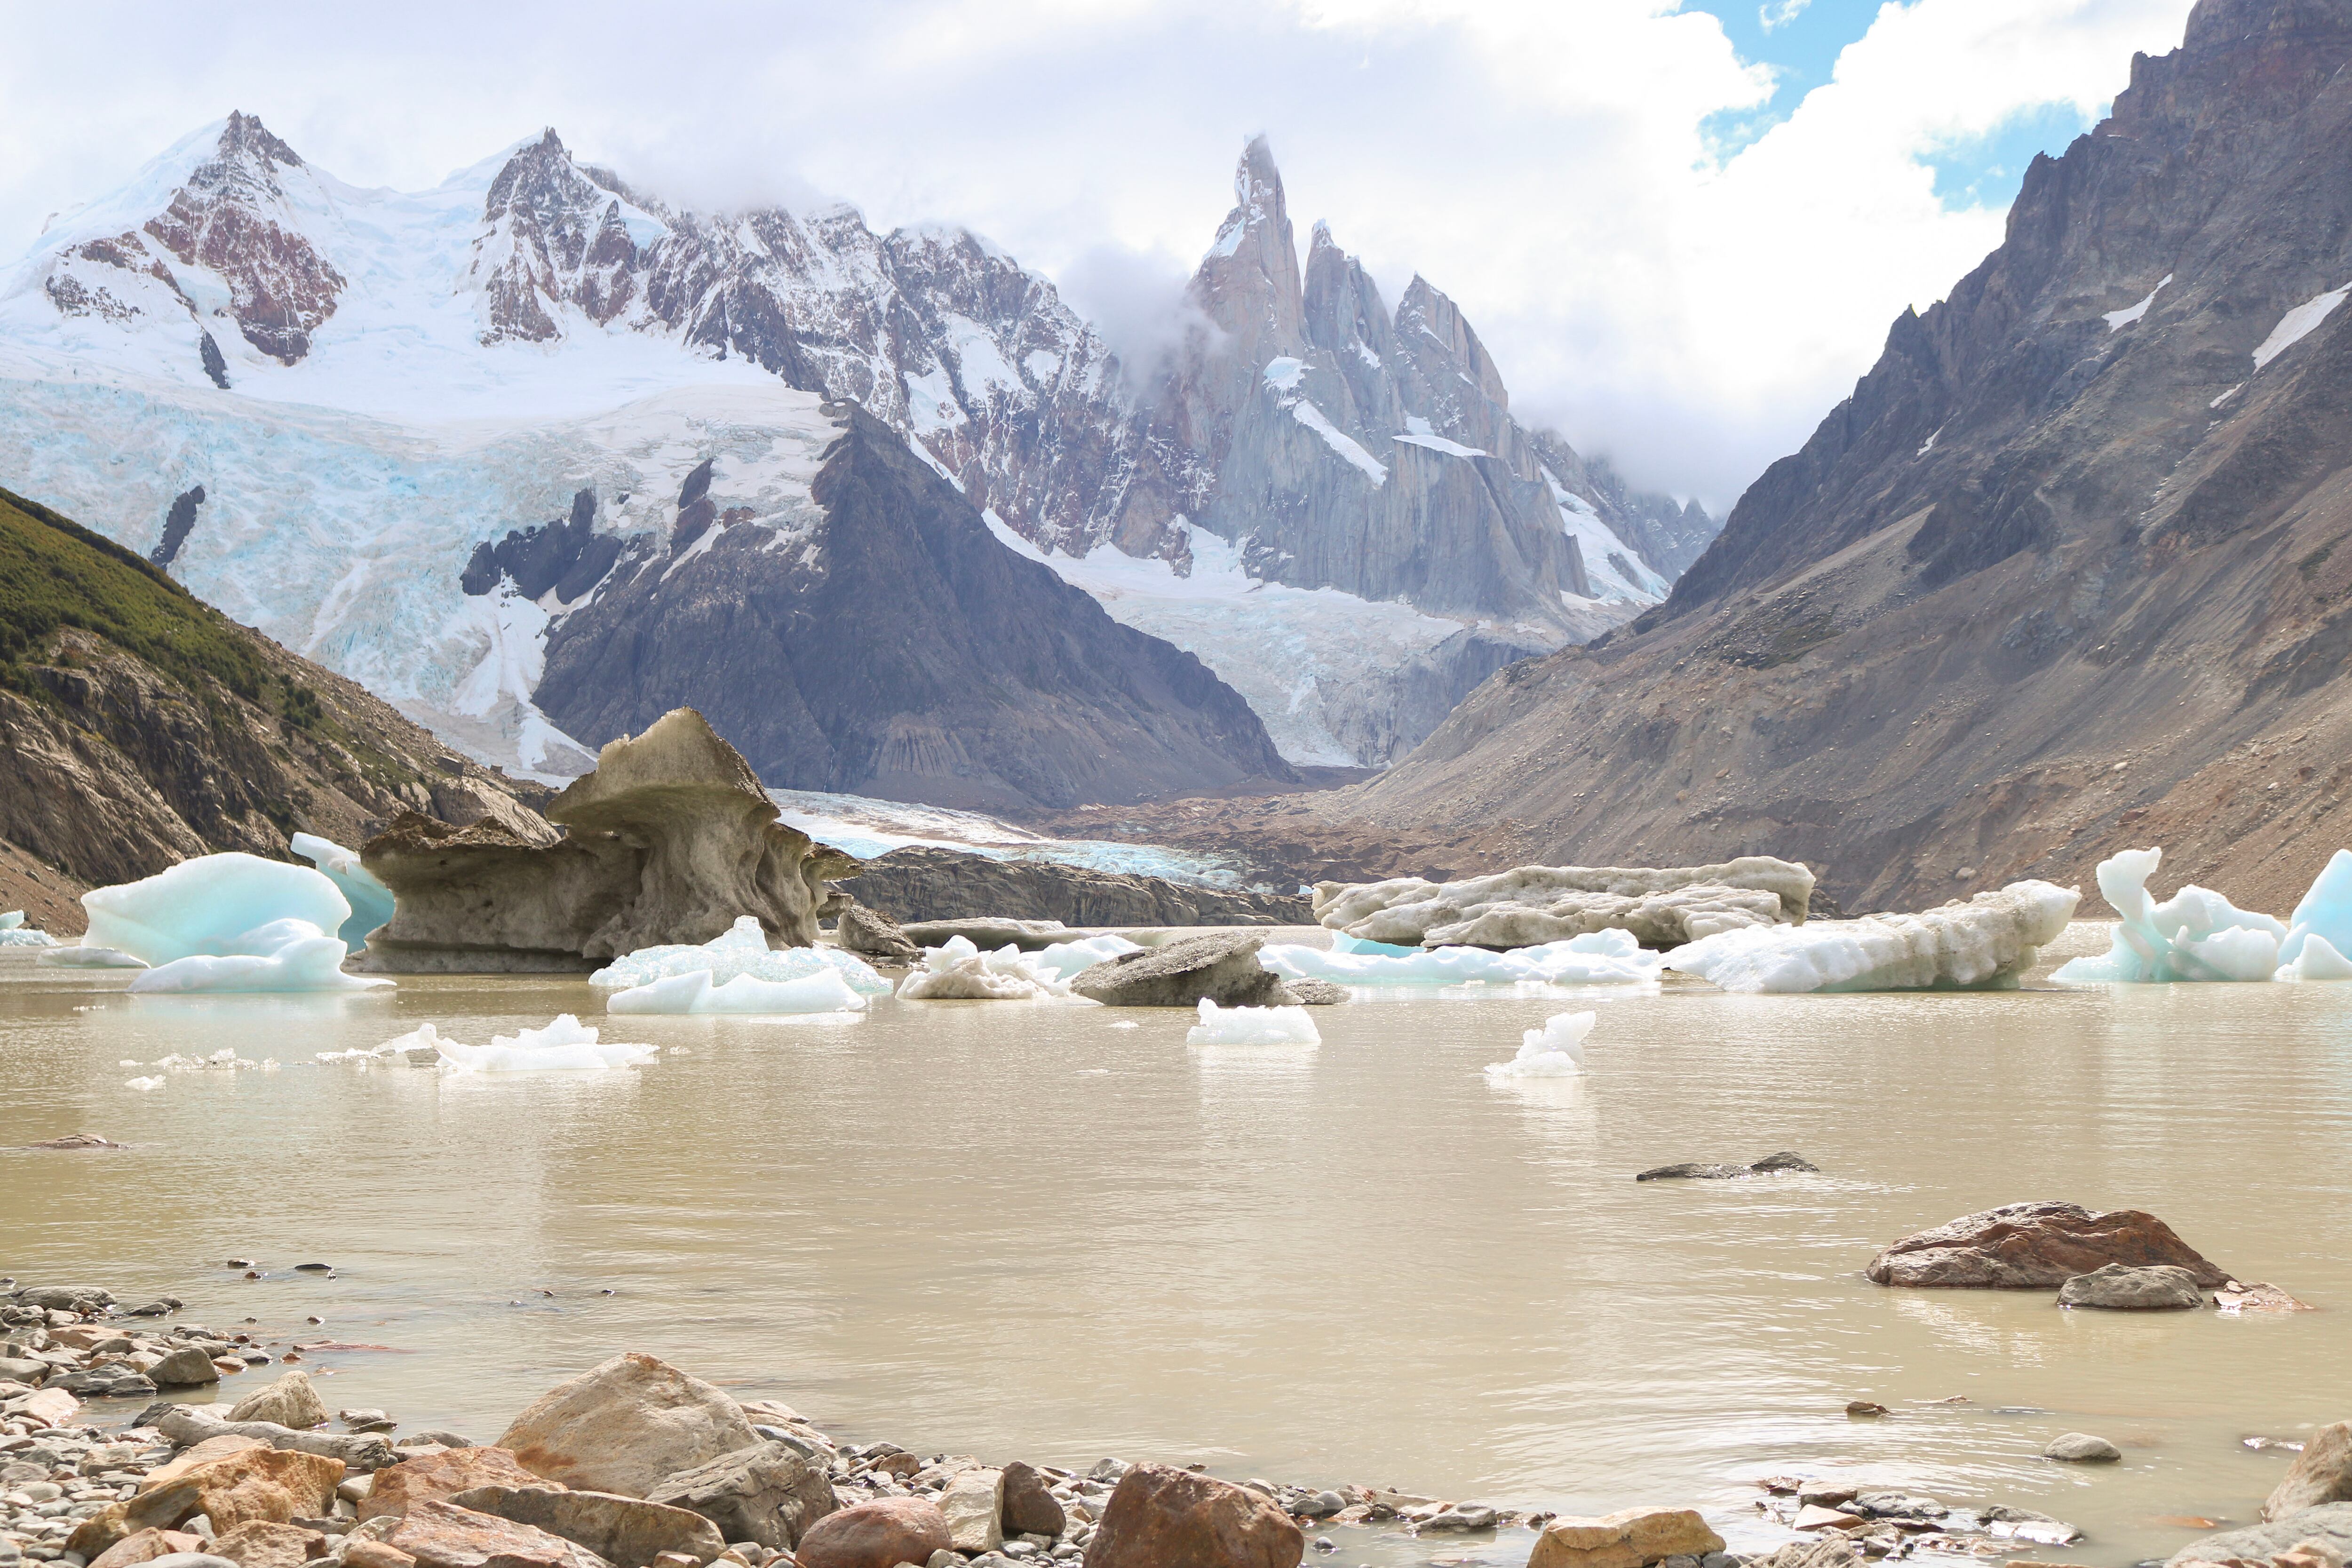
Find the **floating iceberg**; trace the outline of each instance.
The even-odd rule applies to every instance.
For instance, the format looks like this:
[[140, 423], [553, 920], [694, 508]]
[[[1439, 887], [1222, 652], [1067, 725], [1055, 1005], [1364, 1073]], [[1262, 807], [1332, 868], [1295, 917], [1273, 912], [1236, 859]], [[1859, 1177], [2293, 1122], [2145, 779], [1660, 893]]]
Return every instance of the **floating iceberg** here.
[[152, 1076], [131, 1079], [125, 1081], [125, 1087], [142, 1092], [148, 1092], [164, 1085], [167, 1080], [163, 1076]]
[[1320, 1043], [1319, 1034], [1306, 1007], [1296, 1005], [1264, 1007], [1245, 1006], [1221, 1008], [1212, 1000], [1203, 996], [1198, 1004], [1199, 1023], [1187, 1031], [1188, 1045], [1265, 1045]]
[[836, 973], [850, 989], [863, 995], [883, 995], [890, 993], [892, 984], [855, 954], [826, 947], [771, 948], [758, 917], [740, 916], [730, 930], [705, 944], [665, 944], [635, 950], [590, 975], [590, 984], [597, 988], [626, 990], [691, 973], [705, 973], [717, 989], [741, 976], [770, 983], [793, 982], [829, 971]]
[[25, 927], [23, 911], [0, 912], [0, 947], [53, 948], [58, 945], [55, 938], [39, 929]]
[[413, 1054], [437, 1053], [445, 1043], [434, 1024], [427, 1022], [409, 1033], [372, 1048], [358, 1048], [314, 1053], [316, 1059], [321, 1063], [361, 1062], [398, 1057], [404, 1059]]
[[2078, 890], [2028, 879], [1918, 913], [1881, 915], [1788, 927], [1765, 927], [1723, 931], [1664, 953], [1664, 967], [1708, 980], [1727, 992], [1748, 993], [1853, 992], [2009, 986], [2035, 962], [2039, 949], [2061, 934], [2079, 901]]
[[2337, 849], [2291, 915], [2288, 932], [2279, 947], [2277, 980], [2352, 980], [2352, 850]]
[[437, 1041], [442, 1068], [456, 1073], [497, 1073], [554, 1070], [595, 1070], [643, 1064], [659, 1055], [652, 1044], [600, 1043], [598, 1028], [582, 1026], [574, 1015], [557, 1016], [545, 1028], [520, 1030], [516, 1036], [495, 1036], [488, 1046], [471, 1046], [446, 1038]]
[[43, 952], [37, 962], [45, 966], [105, 968], [146, 968], [145, 962], [129, 953], [107, 947], [92, 945], [86, 942], [79, 945], [60, 946]]
[[1645, 952], [1630, 931], [1612, 929], [1536, 946], [1500, 951], [1452, 945], [1430, 950], [1398, 947], [1342, 937], [1351, 946], [1326, 951], [1302, 945], [1280, 944], [1261, 949], [1261, 963], [1286, 979], [1318, 979], [1349, 985], [1450, 985], [1538, 982], [1560, 984], [1655, 984], [1662, 963], [1661, 955]]
[[1140, 944], [1116, 934], [1104, 935], [1048, 945], [1025, 955], [1037, 969], [1066, 982], [1095, 964], [1125, 953], [1141, 951]]
[[333, 881], [320, 871], [236, 852], [226, 852], [191, 858], [149, 879], [90, 890], [81, 900], [90, 919], [84, 947], [114, 949], [156, 966], [191, 956], [269, 956], [296, 938], [338, 931], [352, 916], [352, 908]]
[[358, 854], [320, 837], [306, 833], [295, 833], [289, 842], [293, 853], [310, 860], [341, 891], [352, 910], [337, 932], [353, 952], [363, 947], [370, 933], [391, 921], [395, 907], [393, 892], [361, 863]]
[[163, 963], [133, 977], [127, 991], [141, 994], [352, 992], [392, 985], [392, 981], [345, 973], [341, 967], [349, 952], [341, 938], [324, 936], [305, 922], [287, 921], [274, 924], [304, 928], [267, 955], [188, 956]]
[[[2053, 979], [2071, 983], [2247, 982], [2273, 979], [2278, 971], [2288, 928], [2271, 916], [2237, 909], [2220, 893], [2185, 884], [2171, 899], [2158, 904], [2144, 886], [2160, 866], [2162, 848], [2125, 850], [2099, 863], [2095, 875], [2103, 897], [2123, 917], [2111, 929], [2111, 950], [2105, 956], [2075, 958], [2055, 971]], [[2336, 872], [2333, 861], [2297, 912], [2312, 908]]]
[[698, 970], [669, 976], [613, 994], [605, 1005], [610, 1015], [814, 1015], [862, 1011], [868, 1003], [837, 971], [826, 969], [793, 980], [775, 982], [743, 974], [714, 986], [710, 971]]
[[1512, 1061], [1487, 1065], [1483, 1071], [1491, 1079], [1502, 1079], [1573, 1076], [1582, 1071], [1582, 1043], [1596, 1023], [1596, 1014], [1590, 1011], [1551, 1016], [1541, 1028], [1523, 1031], [1521, 1047]]
[[[903, 999], [944, 1000], [980, 999], [1010, 1000], [1072, 998], [1070, 987], [1058, 972], [1040, 963], [1041, 953], [1024, 953], [1012, 944], [986, 953], [965, 937], [956, 935], [941, 947], [926, 950], [921, 967], [910, 971], [899, 983], [897, 994]], [[1082, 943], [1055, 944], [1074, 948]]]

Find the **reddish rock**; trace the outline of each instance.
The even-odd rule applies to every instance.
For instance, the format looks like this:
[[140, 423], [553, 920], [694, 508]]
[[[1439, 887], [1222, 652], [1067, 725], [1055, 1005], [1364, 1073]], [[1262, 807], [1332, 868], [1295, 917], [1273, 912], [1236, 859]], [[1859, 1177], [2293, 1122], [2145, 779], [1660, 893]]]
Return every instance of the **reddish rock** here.
[[383, 1538], [384, 1543], [414, 1558], [418, 1568], [611, 1568], [605, 1561], [587, 1548], [534, 1527], [464, 1509], [436, 1499], [413, 1501], [404, 1518]]
[[362, 1521], [384, 1515], [403, 1516], [414, 1503], [428, 1499], [443, 1500], [478, 1487], [546, 1487], [554, 1485], [525, 1468], [508, 1450], [489, 1446], [440, 1450], [404, 1461], [377, 1472], [368, 1495], [357, 1503], [357, 1517]]
[[891, 1498], [862, 1503], [830, 1513], [813, 1525], [803, 1537], [795, 1553], [800, 1568], [895, 1568], [901, 1563], [926, 1563], [934, 1552], [950, 1550], [951, 1533], [946, 1518], [935, 1504], [919, 1498]]
[[143, 1491], [123, 1505], [129, 1529], [173, 1528], [200, 1513], [207, 1517], [219, 1533], [252, 1521], [283, 1524], [297, 1517], [319, 1517], [328, 1513], [346, 1468], [341, 1460], [311, 1454], [263, 1447], [231, 1453], [194, 1468]]
[[1007, 1535], [1031, 1533], [1058, 1538], [1067, 1521], [1059, 1500], [1053, 1496], [1045, 1478], [1031, 1465], [1016, 1460], [1003, 1467], [1001, 1508], [1003, 1529]]
[[2262, 1518], [2267, 1521], [2282, 1521], [2305, 1509], [2325, 1504], [2352, 1501], [2352, 1422], [2338, 1422], [2315, 1431], [2303, 1450], [2263, 1506]]
[[342, 1554], [343, 1568], [414, 1568], [416, 1559], [410, 1554], [380, 1541], [355, 1538], [350, 1541]]
[[2055, 1289], [2068, 1279], [2116, 1263], [2137, 1268], [2169, 1266], [2189, 1269], [2200, 1287], [2224, 1285], [2229, 1276], [2187, 1245], [2164, 1222], [2136, 1209], [2095, 1213], [2072, 1203], [2042, 1202], [2012, 1205], [1963, 1217], [1895, 1242], [1874, 1259], [1866, 1273], [1874, 1282], [1894, 1286]]
[[203, 1539], [194, 1534], [150, 1528], [128, 1535], [106, 1549], [90, 1563], [89, 1568], [131, 1568], [157, 1557], [176, 1553], [203, 1552], [205, 1548]]
[[1270, 1500], [1234, 1485], [1202, 1474], [1146, 1463], [1129, 1468], [1115, 1489], [1085, 1557], [1085, 1568], [1297, 1568], [1306, 1542], [1297, 1524]]
[[303, 1564], [327, 1554], [327, 1538], [320, 1531], [287, 1523], [250, 1521], [221, 1533], [209, 1550], [212, 1553], [239, 1564], [239, 1568], [303, 1568]]

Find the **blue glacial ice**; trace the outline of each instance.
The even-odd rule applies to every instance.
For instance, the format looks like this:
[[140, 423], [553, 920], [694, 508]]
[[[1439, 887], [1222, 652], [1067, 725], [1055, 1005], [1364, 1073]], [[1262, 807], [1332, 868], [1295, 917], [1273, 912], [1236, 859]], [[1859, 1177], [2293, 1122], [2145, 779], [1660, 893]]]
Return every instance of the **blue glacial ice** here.
[[[127, 988], [131, 994], [146, 994], [357, 992], [393, 985], [390, 980], [349, 974], [341, 969], [349, 952], [341, 938], [322, 935], [311, 927], [306, 933], [293, 935], [268, 954], [191, 955], [157, 965], [136, 975]], [[302, 922], [278, 922], [291, 927]]]
[[1113, 932], [1093, 937], [1048, 945], [1026, 955], [1037, 969], [1063, 981], [1071, 980], [1088, 967], [1128, 952], [1141, 951], [1139, 944]]
[[1589, 1011], [1552, 1015], [1541, 1028], [1523, 1031], [1519, 1051], [1511, 1061], [1486, 1065], [1483, 1071], [1494, 1079], [1575, 1076], [1582, 1071], [1583, 1042], [1596, 1023], [1596, 1013]]
[[88, 968], [146, 968], [144, 961], [118, 950], [90, 945], [86, 942], [79, 945], [61, 945], [42, 952], [37, 962], [46, 966]]
[[1544, 944], [1502, 951], [1459, 946], [1429, 949], [1403, 948], [1339, 934], [1330, 951], [1297, 944], [1276, 944], [1261, 949], [1261, 963], [1287, 979], [1318, 979], [1349, 985], [1459, 985], [1536, 982], [1560, 984], [1656, 984], [1664, 957], [1645, 952], [1628, 931], [1608, 929]]
[[1319, 1034], [1306, 1007], [1298, 1005], [1262, 1007], [1247, 1006], [1222, 1007], [1205, 996], [1197, 1004], [1198, 1023], [1187, 1031], [1188, 1045], [1270, 1045], [1321, 1043]]
[[767, 981], [746, 973], [715, 985], [709, 970], [696, 970], [659, 979], [612, 994], [605, 1005], [609, 1015], [706, 1015], [778, 1016], [827, 1015], [863, 1011], [868, 999], [852, 987], [838, 971], [828, 968], [788, 981]]
[[235, 851], [194, 858], [142, 880], [93, 889], [81, 897], [89, 922], [83, 946], [116, 950], [153, 966], [189, 957], [270, 956], [291, 942], [338, 931], [352, 915], [352, 908], [331, 879], [318, 870]]
[[0, 947], [53, 948], [58, 945], [55, 939], [44, 931], [25, 926], [23, 911], [0, 912]]
[[1802, 926], [1759, 926], [1721, 931], [1665, 952], [1664, 967], [1706, 979], [1726, 991], [1739, 993], [1862, 992], [2010, 986], [2034, 963], [2041, 949], [2062, 933], [2078, 904], [2077, 889], [2027, 879], [1917, 913], [1885, 914], [1842, 921], [1810, 921]]
[[2279, 948], [2278, 981], [2352, 980], [2352, 850], [2337, 849], [2291, 915], [2288, 932]]
[[599, 1028], [582, 1026], [574, 1015], [560, 1015], [542, 1029], [522, 1029], [513, 1036], [494, 1036], [489, 1046], [473, 1046], [447, 1038], [436, 1038], [441, 1069], [453, 1073], [478, 1074], [548, 1071], [593, 1071], [644, 1064], [657, 1057], [657, 1047], [647, 1044], [601, 1041]]
[[853, 992], [868, 996], [889, 994], [892, 984], [856, 955], [830, 947], [771, 948], [756, 916], [740, 916], [730, 930], [705, 944], [665, 944], [635, 950], [590, 975], [590, 985], [602, 989], [626, 990], [691, 973], [707, 973], [713, 986], [721, 988], [740, 976], [771, 983], [791, 982], [829, 971], [837, 974]]
[[363, 947], [370, 933], [390, 921], [395, 909], [393, 892], [362, 865], [357, 854], [319, 836], [296, 832], [289, 843], [294, 853], [310, 860], [337, 886], [352, 910], [337, 932], [352, 952]]
[[[2170, 899], [2158, 904], [2145, 885], [2161, 865], [2161, 847], [2122, 851], [2099, 863], [2095, 874], [2102, 895], [2122, 918], [2110, 928], [2111, 951], [2105, 956], [2075, 958], [2053, 972], [2053, 981], [2074, 983], [2255, 982], [2276, 977], [2288, 928], [2271, 916], [2238, 909], [2220, 893], [2186, 884]], [[2300, 909], [2311, 907], [2334, 870], [2333, 863]]]

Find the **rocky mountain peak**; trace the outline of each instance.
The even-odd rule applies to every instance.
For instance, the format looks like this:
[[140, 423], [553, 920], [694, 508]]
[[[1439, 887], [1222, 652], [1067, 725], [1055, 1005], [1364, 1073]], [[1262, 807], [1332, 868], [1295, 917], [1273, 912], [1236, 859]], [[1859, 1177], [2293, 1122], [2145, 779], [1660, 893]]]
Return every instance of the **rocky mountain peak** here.
[[561, 336], [560, 307], [569, 304], [600, 325], [625, 312], [641, 295], [636, 274], [641, 257], [623, 215], [621, 199], [578, 167], [551, 127], [538, 141], [516, 152], [494, 178], [484, 199], [485, 231], [476, 239], [468, 278], [479, 290], [484, 344], [508, 341], [544, 342]]
[[1237, 356], [1253, 365], [1303, 344], [1304, 302], [1298, 261], [1281, 176], [1266, 138], [1261, 134], [1249, 140], [1235, 167], [1234, 205], [1197, 271], [1192, 288], [1196, 303], [1233, 341]]

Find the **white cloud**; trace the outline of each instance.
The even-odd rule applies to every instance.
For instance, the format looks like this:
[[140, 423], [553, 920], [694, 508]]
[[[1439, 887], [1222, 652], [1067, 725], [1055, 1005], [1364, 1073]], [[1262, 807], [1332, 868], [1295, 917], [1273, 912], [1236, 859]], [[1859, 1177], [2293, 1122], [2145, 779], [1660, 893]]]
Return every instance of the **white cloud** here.
[[875, 222], [964, 221], [1051, 275], [1134, 342], [1173, 328], [1147, 297], [1205, 247], [1229, 201], [1229, 166], [1246, 132], [1271, 132], [1300, 227], [1323, 216], [1393, 293], [1416, 268], [1464, 301], [1525, 409], [1557, 421], [1581, 447], [1613, 450], [1637, 478], [1725, 503], [1769, 459], [1794, 447], [1874, 357], [1895, 312], [1938, 298], [2000, 238], [2000, 213], [1946, 210], [1919, 157], [1988, 133], [2021, 110], [2055, 101], [2090, 114], [2126, 82], [2131, 52], [2175, 46], [2190, 0], [1923, 0], [1890, 5], [1791, 115], [1723, 164], [1709, 157], [1706, 122], [1763, 106], [1770, 75], [1738, 61], [1715, 19], [1654, 0], [930, 0], [865, 6], [691, 0], [654, 10], [602, 0], [500, 8], [421, 0], [390, 16], [294, 5], [0, 4], [9, 47], [0, 59], [0, 256], [29, 244], [46, 212], [100, 195], [189, 128], [242, 107], [323, 167], [356, 184], [420, 187], [545, 124], [648, 188], [704, 207], [830, 193], [857, 202]]
[[1793, 21], [1808, 8], [1811, 0], [1769, 0], [1759, 7], [1759, 21], [1764, 31], [1770, 32]]

